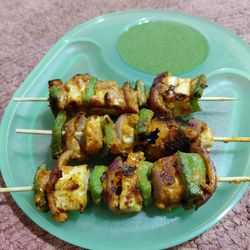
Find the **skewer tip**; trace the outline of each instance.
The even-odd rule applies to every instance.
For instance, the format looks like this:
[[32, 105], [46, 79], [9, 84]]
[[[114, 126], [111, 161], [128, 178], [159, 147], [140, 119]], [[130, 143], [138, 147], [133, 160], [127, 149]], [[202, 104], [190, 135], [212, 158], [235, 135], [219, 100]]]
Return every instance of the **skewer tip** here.
[[33, 186], [21, 186], [19, 187], [4, 187], [0, 188], [0, 193], [13, 192], [22, 192], [31, 191], [33, 190]]
[[17, 97], [13, 98], [13, 101], [20, 102], [44, 102], [48, 101], [48, 98], [46, 97]]
[[239, 177], [217, 177], [217, 181], [218, 183], [221, 182], [225, 182], [239, 184], [243, 182], [249, 182], [250, 180], [250, 176], [241, 176]]
[[224, 97], [202, 97], [198, 100], [201, 101], [235, 101], [240, 100], [240, 98]]

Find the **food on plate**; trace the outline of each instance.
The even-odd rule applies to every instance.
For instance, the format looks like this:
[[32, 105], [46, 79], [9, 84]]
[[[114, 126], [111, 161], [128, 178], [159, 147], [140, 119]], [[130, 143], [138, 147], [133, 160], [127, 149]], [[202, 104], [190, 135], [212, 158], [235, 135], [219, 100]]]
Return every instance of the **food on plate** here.
[[118, 116], [124, 113], [138, 113], [140, 109], [146, 106], [151, 109], [157, 114], [165, 115], [169, 117], [184, 116], [196, 111], [200, 111], [198, 101], [202, 94], [204, 89], [207, 85], [205, 76], [201, 75], [193, 79], [189, 78], [180, 78], [173, 76], [168, 72], [164, 72], [156, 76], [149, 91], [149, 95], [147, 95], [145, 84], [140, 80], [136, 80], [134, 89], [131, 83], [126, 82], [121, 88], [117, 82], [110, 80], [102, 81], [88, 74], [77, 74], [70, 80], [64, 84], [58, 79], [49, 81], [49, 100], [52, 111], [56, 115], [61, 111], [66, 111], [68, 115], [73, 115], [81, 111], [91, 114], [100, 115], [108, 114], [114, 116]]
[[157, 114], [164, 115], [170, 117], [177, 117], [187, 115], [193, 112], [202, 111], [198, 103], [199, 99], [203, 95], [203, 90], [207, 87], [207, 83], [205, 75], [201, 75], [193, 79], [189, 78], [178, 78], [174, 76], [168, 72], [163, 72], [157, 76], [154, 80], [149, 92], [148, 102], [148, 106]]
[[[83, 159], [87, 160], [95, 155], [105, 156], [109, 154], [117, 155], [121, 154], [126, 155], [134, 151], [143, 151], [148, 159], [155, 160], [165, 156], [171, 155], [179, 150], [187, 152], [189, 151], [190, 146], [201, 146], [209, 151], [213, 144], [213, 136], [212, 132], [204, 121], [192, 119], [186, 121], [180, 118], [166, 118], [154, 115], [152, 111], [144, 108], [137, 114], [122, 114], [115, 122], [107, 115], [102, 116], [92, 115], [87, 117], [82, 113], [77, 115], [62, 126], [61, 118], [65, 111], [61, 111], [56, 118], [52, 136], [52, 153], [54, 158], [58, 158], [58, 152], [73, 149], [79, 153]], [[77, 135], [77, 131], [81, 133], [81, 136]], [[62, 136], [64, 129], [66, 134]]]
[[[145, 160], [143, 152], [130, 153], [125, 159], [118, 155], [109, 166], [95, 166], [90, 174], [88, 165], [69, 166], [68, 162], [73, 159], [77, 159], [77, 155], [72, 150], [64, 152], [59, 158], [56, 164], [51, 171], [47, 170], [45, 166], [39, 167], [35, 176], [34, 183], [42, 183], [37, 189], [37, 184], [34, 187], [34, 199], [36, 207], [41, 210], [46, 212], [49, 208], [54, 219], [59, 222], [65, 221], [68, 217], [68, 211], [73, 210], [78, 210], [82, 213], [88, 202], [87, 192], [89, 186], [91, 197], [95, 204], [99, 204], [103, 201], [111, 211], [121, 213], [136, 212], [140, 212], [144, 206], [149, 206], [153, 203], [160, 209], [170, 210], [177, 206], [181, 205], [187, 209], [195, 208], [196, 209], [206, 202], [213, 194], [217, 184], [217, 180], [215, 168], [206, 151], [199, 147], [192, 147], [189, 153], [179, 151], [170, 156], [164, 157], [152, 163]], [[40, 197], [40, 202], [38, 202], [38, 197]]]

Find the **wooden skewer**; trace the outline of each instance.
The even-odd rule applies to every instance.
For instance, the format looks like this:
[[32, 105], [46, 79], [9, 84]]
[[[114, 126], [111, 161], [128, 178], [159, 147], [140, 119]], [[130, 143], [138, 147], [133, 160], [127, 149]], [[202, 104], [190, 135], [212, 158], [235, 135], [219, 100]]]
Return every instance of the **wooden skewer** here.
[[[46, 97], [16, 97], [12, 99], [15, 101], [18, 102], [46, 102], [50, 100]], [[239, 100], [239, 98], [223, 97], [202, 97], [198, 100], [201, 101], [232, 101]]]
[[250, 137], [214, 137], [214, 141], [225, 142], [223, 143], [232, 142], [250, 142]]
[[[44, 130], [28, 129], [16, 129], [16, 133], [27, 134], [42, 135], [52, 135], [52, 130]], [[75, 135], [80, 136], [84, 134], [81, 132], [75, 132]], [[63, 131], [62, 134], [65, 134], [65, 131]]]
[[231, 101], [240, 100], [240, 98], [223, 97], [202, 97], [198, 100], [201, 101]]
[[15, 101], [18, 102], [45, 102], [50, 100], [46, 97], [17, 97], [12, 99]]
[[[214, 137], [214, 141], [220, 141], [225, 143], [230, 142], [250, 142], [250, 137]], [[52, 130], [45, 130], [27, 129], [16, 129], [16, 133], [27, 134], [47, 135], [52, 135]], [[75, 132], [76, 137], [77, 136], [80, 136], [84, 133], [80, 132]], [[63, 134], [65, 134], [65, 131], [63, 131]]]
[[3, 192], [1, 193], [10, 192], [20, 192], [31, 191], [33, 190], [33, 186], [21, 186], [19, 187], [12, 187], [0, 188], [0, 193]]
[[[225, 182], [238, 184], [244, 182], [249, 182], [250, 180], [250, 176], [244, 176], [240, 177], [217, 177], [217, 181], [220, 182]], [[0, 193], [11, 192], [22, 192], [31, 191], [33, 190], [33, 186], [21, 186], [19, 187], [4, 187], [0, 188]]]
[[249, 182], [250, 180], [250, 176], [243, 176], [239, 177], [220, 177], [216, 178], [218, 179], [218, 182], [224, 182], [235, 183], [237, 184], [243, 182]]

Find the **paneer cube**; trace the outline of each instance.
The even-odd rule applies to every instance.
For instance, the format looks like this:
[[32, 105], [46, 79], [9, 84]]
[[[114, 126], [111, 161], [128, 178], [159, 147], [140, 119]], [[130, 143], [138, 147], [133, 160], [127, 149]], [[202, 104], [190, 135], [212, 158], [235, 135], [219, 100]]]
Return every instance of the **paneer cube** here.
[[65, 89], [67, 92], [68, 98], [67, 102], [69, 103], [67, 104], [75, 104], [79, 106], [81, 105], [83, 100], [83, 96], [87, 87], [88, 87], [88, 81], [90, 78], [91, 77], [87, 74], [80, 75], [79, 73], [79, 75], [75, 75], [72, 79], [65, 84]]
[[88, 117], [84, 131], [85, 148], [87, 153], [90, 154], [95, 154], [99, 152], [103, 147], [103, 134], [101, 125], [101, 121], [102, 117], [93, 115], [93, 116]]
[[186, 78], [178, 78], [173, 76], [169, 76], [167, 85], [172, 86], [176, 87], [175, 88], [174, 90], [176, 94], [182, 94], [187, 96], [191, 96], [191, 83], [192, 79]]
[[53, 194], [55, 203], [57, 209], [62, 211], [75, 210], [83, 211], [87, 204], [87, 197], [88, 185], [90, 174], [89, 169], [87, 165], [81, 165], [79, 166], [64, 166], [62, 170], [62, 176], [57, 182], [55, 186], [55, 190]]

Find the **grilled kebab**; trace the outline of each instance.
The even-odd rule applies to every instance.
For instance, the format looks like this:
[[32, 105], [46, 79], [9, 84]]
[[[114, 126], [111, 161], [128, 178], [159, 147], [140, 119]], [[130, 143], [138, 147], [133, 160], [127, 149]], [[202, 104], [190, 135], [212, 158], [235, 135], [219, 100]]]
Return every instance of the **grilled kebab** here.
[[49, 81], [49, 100], [52, 111], [56, 115], [61, 111], [66, 111], [68, 115], [74, 115], [80, 111], [86, 112], [90, 115], [101, 115], [108, 114], [114, 116], [118, 116], [125, 113], [138, 113], [141, 108], [147, 106], [157, 114], [165, 115], [169, 117], [183, 116], [201, 110], [198, 104], [198, 100], [202, 95], [203, 91], [206, 86], [206, 77], [201, 75], [193, 79], [189, 78], [178, 78], [172, 75], [168, 72], [164, 72], [155, 77], [149, 92], [149, 95], [147, 95], [145, 84], [140, 80], [136, 81], [134, 89], [131, 83], [126, 82], [121, 89], [118, 83], [112, 80], [102, 81], [88, 74], [77, 74], [70, 80], [64, 84], [61, 79], [57, 79]]
[[90, 174], [88, 165], [73, 166], [68, 166], [68, 161], [79, 158], [72, 150], [67, 151], [62, 154], [51, 171], [46, 169], [45, 164], [38, 168], [34, 180], [34, 199], [36, 207], [43, 211], [51, 211], [53, 217], [56, 221], [61, 222], [66, 220], [68, 216], [68, 211], [75, 210], [83, 211], [88, 201], [87, 193], [89, 188], [94, 203], [99, 204], [103, 201], [108, 206], [111, 211], [124, 213], [133, 212], [140, 212], [143, 206], [150, 206], [153, 202], [158, 208], [169, 210], [179, 205], [187, 209], [195, 208], [196, 209], [206, 202], [214, 193], [217, 183], [216, 172], [213, 164], [205, 150], [199, 147], [192, 147], [189, 154], [179, 151], [173, 155], [161, 158], [153, 163], [145, 161], [144, 152], [131, 153], [124, 159], [120, 156], [116, 157], [114, 161], [108, 166], [96, 166]]
[[[56, 158], [64, 151], [69, 150], [74, 150], [80, 154], [83, 160], [88, 160], [92, 156], [97, 154], [103, 156], [110, 154], [117, 155], [125, 155], [135, 151], [143, 151], [148, 159], [152, 160], [156, 160], [162, 157], [171, 155], [180, 150], [188, 153], [191, 146], [200, 146], [209, 151], [213, 144], [213, 134], [205, 122], [193, 119], [186, 121], [180, 118], [167, 118], [155, 115], [151, 110], [143, 108], [138, 114], [122, 114], [114, 123], [108, 115], [101, 116], [93, 115], [86, 117], [85, 114], [79, 114], [65, 123], [66, 119], [66, 113], [60, 112], [56, 119], [52, 135], [52, 149], [53, 157]], [[74, 134], [78, 131], [83, 132], [80, 138]], [[66, 133], [63, 137], [62, 133], [63, 129]]]

